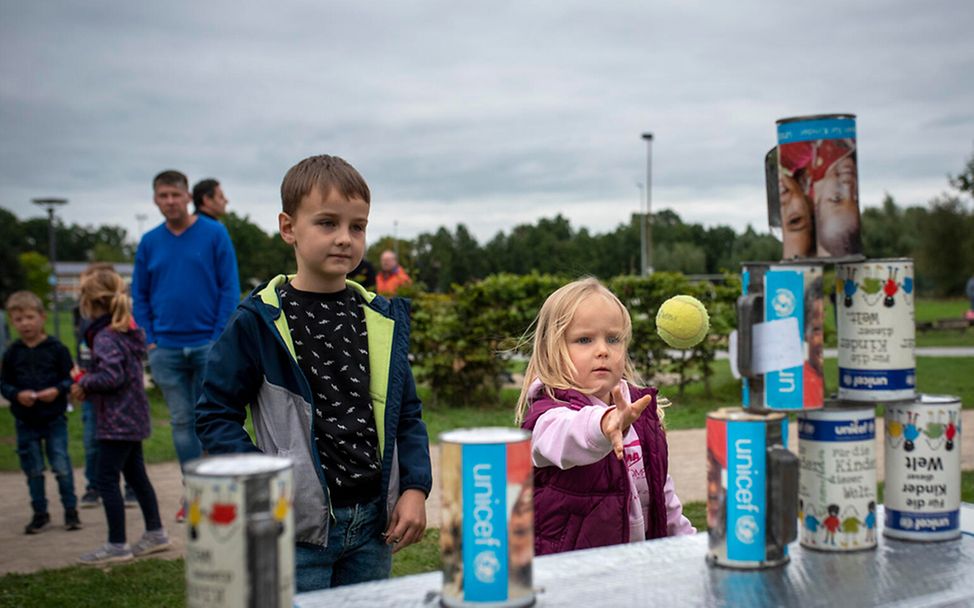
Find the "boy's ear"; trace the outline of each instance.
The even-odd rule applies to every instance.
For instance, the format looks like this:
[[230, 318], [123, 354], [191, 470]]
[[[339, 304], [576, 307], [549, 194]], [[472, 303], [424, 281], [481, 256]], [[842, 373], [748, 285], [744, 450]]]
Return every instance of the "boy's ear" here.
[[293, 220], [289, 214], [282, 212], [278, 215], [279, 225], [279, 231], [282, 239], [289, 245], [294, 245], [295, 241], [295, 238], [293, 230]]

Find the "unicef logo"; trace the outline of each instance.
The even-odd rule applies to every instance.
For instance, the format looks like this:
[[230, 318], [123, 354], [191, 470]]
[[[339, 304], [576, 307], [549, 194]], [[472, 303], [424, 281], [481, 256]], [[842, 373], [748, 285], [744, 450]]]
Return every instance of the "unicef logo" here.
[[788, 317], [794, 312], [796, 303], [795, 297], [793, 293], [786, 289], [777, 289], [772, 302], [772, 306], [776, 314], [780, 317]]
[[477, 554], [474, 559], [474, 573], [477, 580], [483, 583], [493, 583], [497, 572], [500, 568], [500, 563], [493, 551], [483, 551]]
[[736, 538], [743, 543], [749, 545], [753, 543], [758, 529], [758, 524], [752, 515], [742, 515], [737, 521], [735, 529]]
[[844, 373], [842, 383], [843, 381], [843, 386], [852, 386], [853, 382], [852, 376], [849, 374], [845, 374]]
[[900, 522], [901, 526], [905, 529], [910, 529], [914, 528], [914, 521], [912, 517], [906, 516], [900, 517]]

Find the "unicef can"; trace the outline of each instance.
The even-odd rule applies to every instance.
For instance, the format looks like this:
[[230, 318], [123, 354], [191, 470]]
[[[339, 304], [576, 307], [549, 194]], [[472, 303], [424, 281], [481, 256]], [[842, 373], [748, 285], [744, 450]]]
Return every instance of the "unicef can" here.
[[745, 408], [757, 412], [817, 409], [824, 406], [824, 336], [823, 265], [816, 263], [742, 263], [742, 294], [737, 303], [738, 321], [738, 339], [737, 366], [742, 378], [742, 403]]
[[845, 401], [871, 402], [910, 401], [914, 399], [916, 382], [914, 301], [914, 270], [911, 258], [867, 260], [863, 262], [839, 264], [836, 269], [836, 298], [838, 338], [839, 398]]
[[783, 413], [755, 414], [739, 408], [723, 408], [707, 415], [708, 494], [707, 509], [709, 545], [708, 562], [719, 566], [742, 569], [755, 569], [783, 565], [789, 560], [787, 546], [797, 535], [798, 458], [786, 449], [787, 437], [787, 418]]
[[875, 447], [875, 413], [873, 407], [848, 409], [828, 406], [822, 410], [798, 414], [799, 455], [801, 466], [799, 486], [799, 507], [800, 541], [802, 546], [818, 550], [842, 552], [876, 548], [877, 512], [876, 452]]
[[885, 486], [884, 509], [885, 515], [884, 534], [891, 537], [919, 541], [938, 541], [960, 537], [961, 443], [961, 404], [958, 397], [923, 394], [911, 403], [887, 406], [885, 416]]
[[534, 554], [533, 493], [530, 432], [512, 428], [471, 428], [441, 433], [442, 526], [440, 535], [443, 572], [442, 604], [449, 607], [492, 606], [519, 607], [533, 605], [532, 562]]
[[186, 550], [187, 605], [191, 607], [286, 608], [291, 607], [294, 588], [294, 536], [292, 515], [293, 495], [292, 462], [288, 459], [255, 453], [214, 456], [192, 461], [185, 466], [185, 481], [188, 506], [186, 526], [188, 535]]

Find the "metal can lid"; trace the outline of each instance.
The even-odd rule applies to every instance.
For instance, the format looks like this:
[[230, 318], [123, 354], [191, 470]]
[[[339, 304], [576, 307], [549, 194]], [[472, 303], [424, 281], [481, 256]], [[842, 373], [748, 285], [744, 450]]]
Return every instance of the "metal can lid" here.
[[444, 432], [439, 435], [440, 442], [463, 444], [498, 444], [513, 443], [529, 440], [531, 435], [527, 430], [510, 427], [479, 427], [475, 428], [458, 429]]
[[292, 467], [292, 461], [288, 458], [279, 457], [258, 453], [246, 453], [244, 454], [230, 454], [205, 457], [191, 462], [186, 465], [186, 474], [192, 475], [220, 477], [272, 473]]
[[918, 398], [919, 403], [922, 405], [945, 405], [959, 402], [960, 400], [959, 396], [947, 395], [920, 394]]
[[801, 122], [832, 119], [855, 119], [857, 115], [850, 113], [837, 113], [835, 114], [824, 114], [800, 116], [784, 118], [776, 120], [776, 124], [783, 124], [795, 122]]
[[724, 407], [711, 412], [707, 414], [707, 418], [717, 420], [743, 421], [752, 422], [764, 422], [779, 421], [786, 418], [786, 414], [779, 411], [771, 411], [753, 412], [740, 407]]

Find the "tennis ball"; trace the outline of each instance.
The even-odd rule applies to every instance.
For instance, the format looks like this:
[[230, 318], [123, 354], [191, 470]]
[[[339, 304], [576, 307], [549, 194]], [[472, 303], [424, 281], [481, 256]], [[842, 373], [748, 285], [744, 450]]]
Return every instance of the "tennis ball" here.
[[666, 343], [675, 348], [682, 349], [688, 349], [699, 343], [706, 336], [710, 326], [708, 313], [702, 303], [694, 297], [687, 295], [677, 295], [665, 301], [659, 309], [656, 318], [657, 332]]

